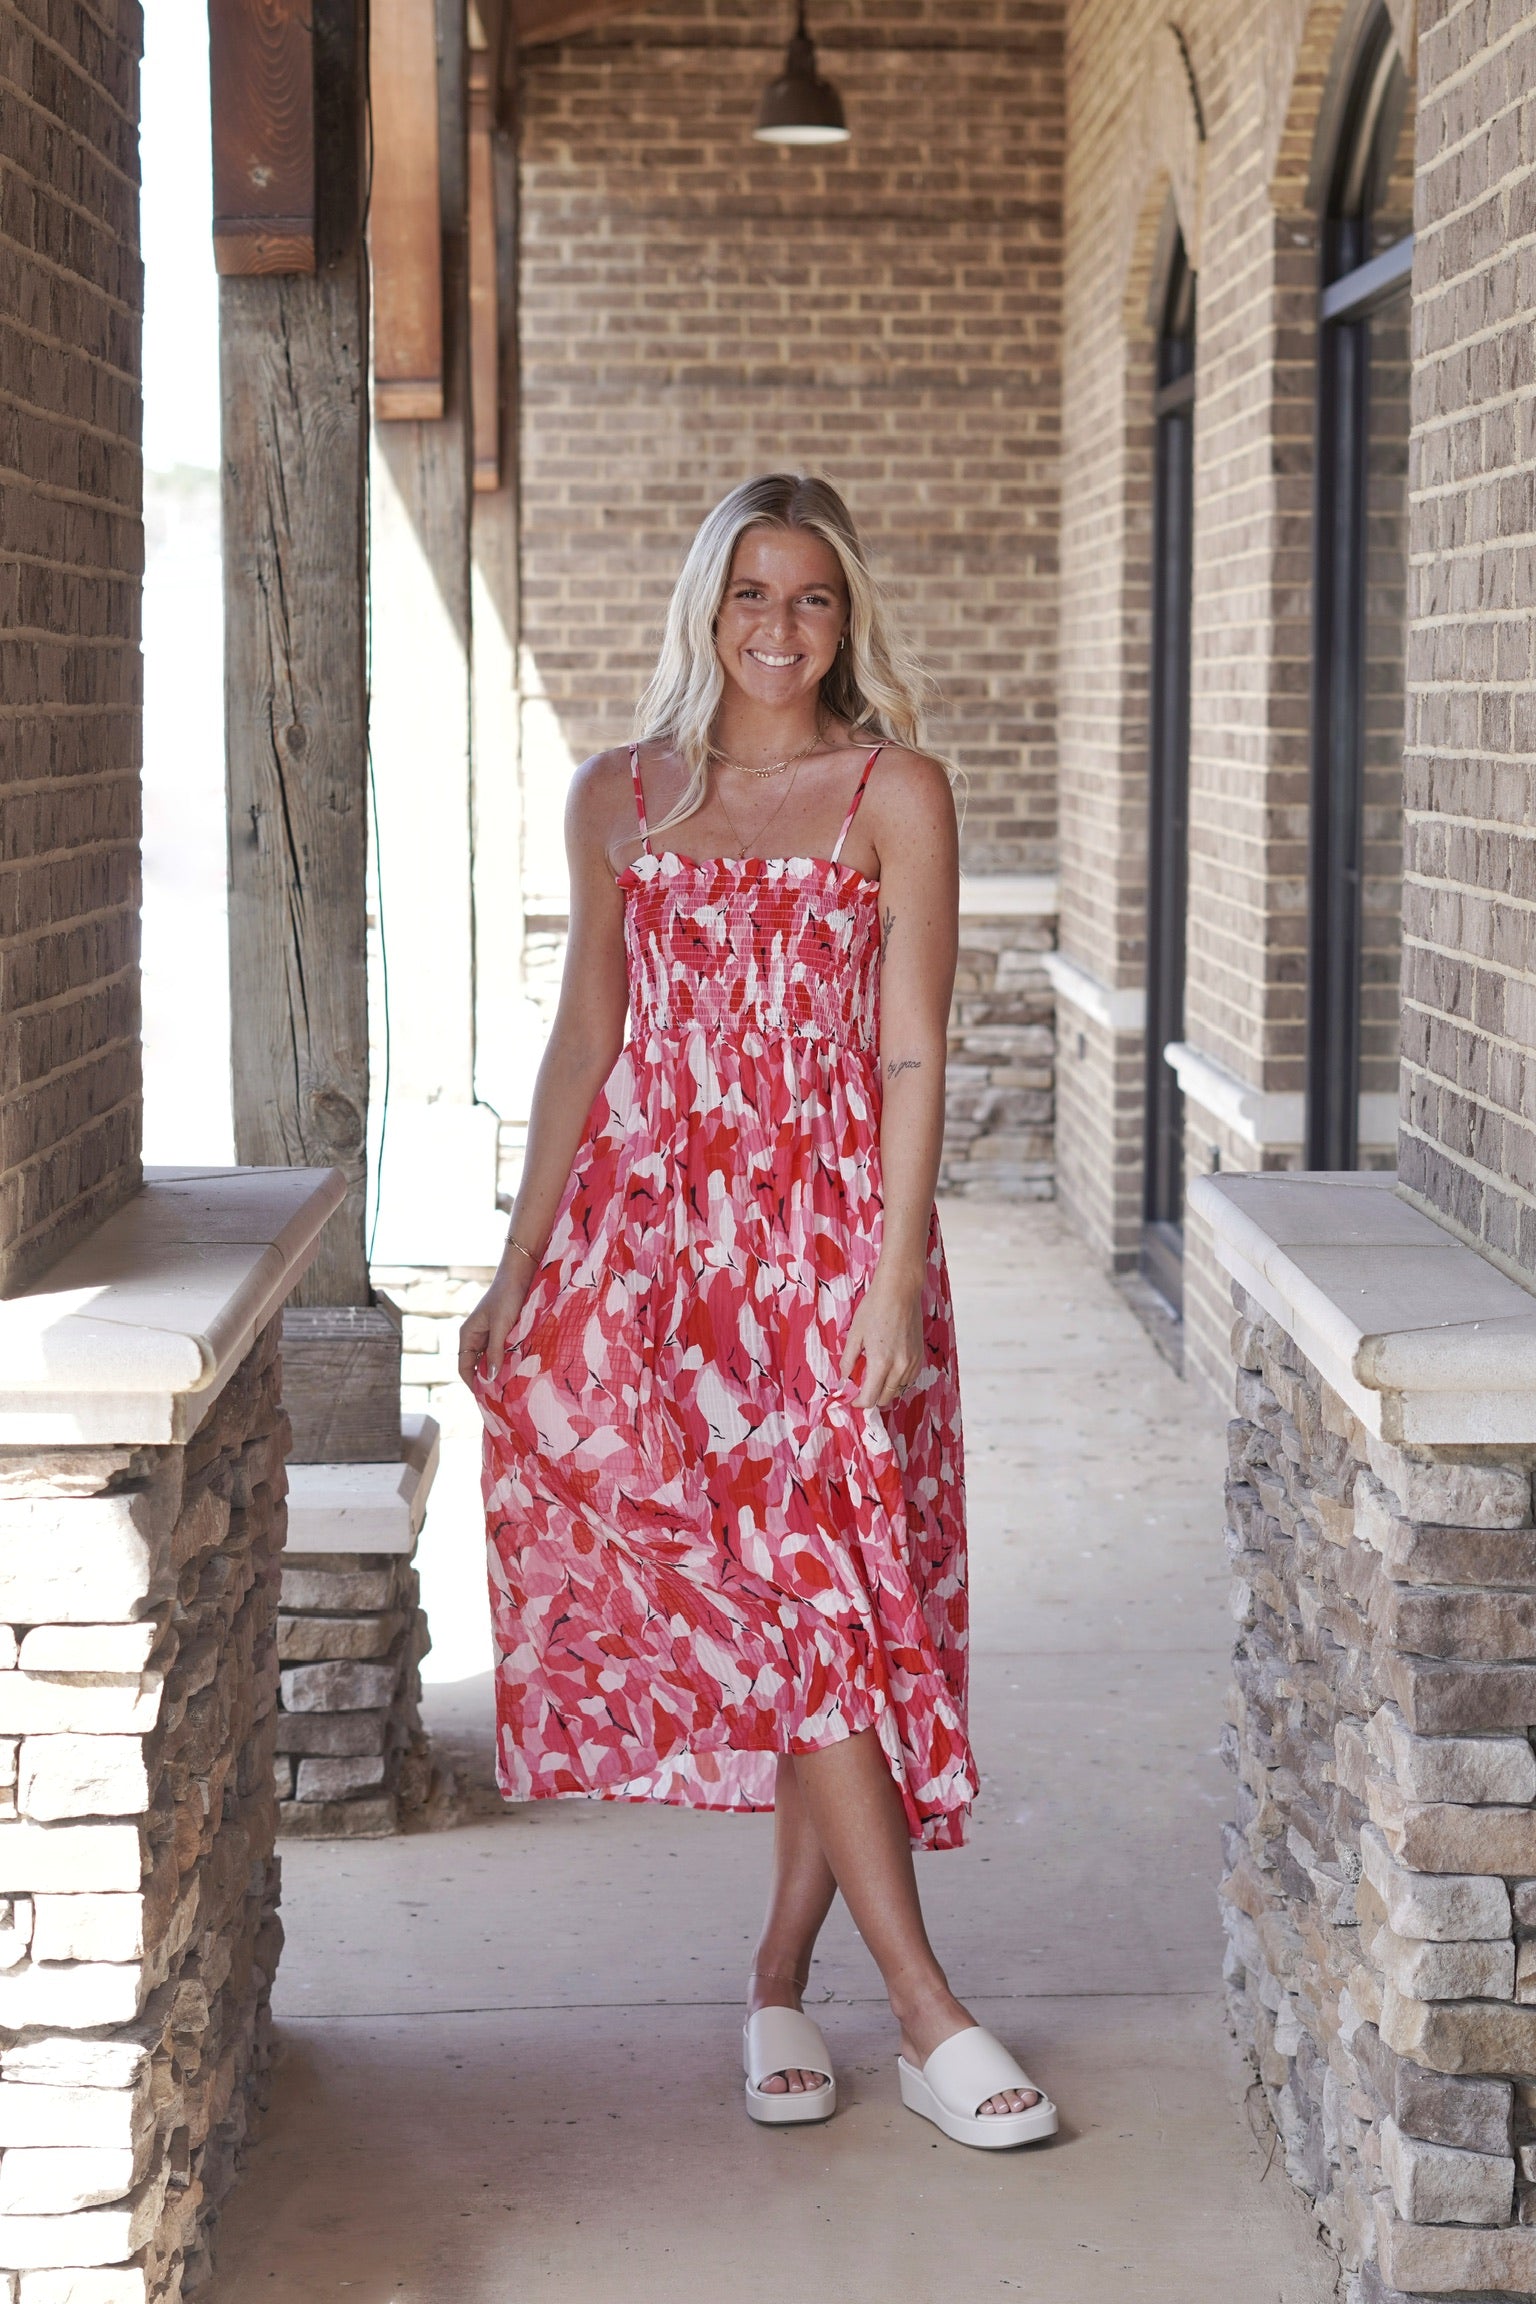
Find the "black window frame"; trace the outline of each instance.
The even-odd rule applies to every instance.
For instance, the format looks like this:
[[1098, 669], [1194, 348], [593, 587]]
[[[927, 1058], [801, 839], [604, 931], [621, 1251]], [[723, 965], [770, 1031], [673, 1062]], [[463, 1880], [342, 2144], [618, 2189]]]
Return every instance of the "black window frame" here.
[[1164, 1050], [1183, 1038], [1187, 922], [1193, 542], [1193, 453], [1197, 281], [1181, 236], [1176, 233], [1166, 272], [1156, 361], [1148, 761], [1146, 993], [1141, 1268], [1173, 1310], [1183, 1311], [1183, 1094]]
[[1378, 1], [1357, 45], [1324, 207], [1318, 311], [1306, 1044], [1305, 1154], [1311, 1169], [1350, 1170], [1358, 1166], [1361, 1047], [1367, 476], [1370, 422], [1369, 317], [1410, 276], [1413, 251], [1411, 232], [1377, 253], [1370, 250], [1370, 225], [1397, 140], [1407, 88], [1387, 9]]

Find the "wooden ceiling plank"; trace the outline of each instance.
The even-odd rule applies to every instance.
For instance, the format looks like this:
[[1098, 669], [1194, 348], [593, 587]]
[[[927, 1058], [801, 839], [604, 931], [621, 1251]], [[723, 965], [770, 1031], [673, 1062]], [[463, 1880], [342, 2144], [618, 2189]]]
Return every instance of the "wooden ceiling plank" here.
[[381, 420], [437, 420], [443, 413], [443, 271], [436, 30], [433, 0], [373, 0], [370, 24], [370, 94], [373, 140], [373, 170], [369, 214], [369, 241], [373, 272], [375, 414]]
[[468, 183], [468, 239], [473, 470], [474, 490], [492, 492], [501, 486], [501, 414], [497, 229], [493, 137], [495, 92], [492, 52], [471, 50], [469, 61]]
[[223, 277], [313, 274], [316, 267], [315, 239], [314, 58], [310, 0], [210, 0], [209, 24], [212, 103], [215, 264]]

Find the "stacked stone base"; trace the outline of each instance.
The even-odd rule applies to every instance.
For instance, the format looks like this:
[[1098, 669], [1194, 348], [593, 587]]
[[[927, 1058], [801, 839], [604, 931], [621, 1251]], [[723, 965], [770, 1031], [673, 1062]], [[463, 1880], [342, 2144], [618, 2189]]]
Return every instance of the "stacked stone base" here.
[[1239, 1629], [1228, 1753], [1239, 1783], [1223, 1893], [1232, 2017], [1271, 2109], [1291, 2178], [1313, 2201], [1344, 2267], [1347, 2304], [1457, 2297], [1536, 2298], [1536, 1688], [1536, 1547], [1530, 1463], [1521, 1451], [1404, 1452], [1367, 1433], [1283, 1331], [1237, 1291], [1238, 1418], [1232, 1426], [1228, 1540]]
[[1046, 1199], [1054, 1193], [1054, 995], [1044, 968], [1044, 955], [1054, 947], [1054, 923], [1047, 917], [989, 919], [964, 916], [948, 1044], [946, 1123], [939, 1188], [942, 1193], [1012, 1199]]
[[420, 1663], [430, 1646], [416, 1571], [409, 1556], [305, 1553], [283, 1563], [278, 1636], [281, 1669], [274, 1760], [280, 1832], [293, 1837], [379, 1837], [398, 1831], [424, 1808], [432, 1789], [432, 1770], [420, 1717]]
[[278, 1322], [270, 1323], [186, 1447], [0, 1448], [0, 1813], [0, 2297], [26, 2304], [171, 2304], [206, 2287], [209, 2227], [267, 2095], [270, 1990], [281, 1943], [272, 1772], [276, 1678], [275, 1636], [287, 1434], [279, 1399]]

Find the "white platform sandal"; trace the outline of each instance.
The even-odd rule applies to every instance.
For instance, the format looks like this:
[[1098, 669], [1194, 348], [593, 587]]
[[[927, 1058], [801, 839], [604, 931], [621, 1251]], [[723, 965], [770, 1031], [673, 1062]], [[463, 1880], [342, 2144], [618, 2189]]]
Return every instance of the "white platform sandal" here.
[[[941, 2043], [920, 2070], [898, 2056], [900, 2089], [903, 2105], [936, 2125], [945, 2135], [960, 2143], [987, 2149], [1004, 2149], [1036, 2141], [1057, 2133], [1058, 2109], [1036, 2086], [1005, 2047], [981, 2026], [972, 2026]], [[993, 2096], [1020, 2089], [1036, 2092], [1040, 2101], [1021, 2113], [983, 2116], [977, 2108]]]
[[[782, 2007], [764, 2007], [749, 2017], [743, 2032], [746, 2107], [750, 2117], [761, 2124], [784, 2125], [815, 2123], [830, 2118], [836, 2107], [836, 2085], [826, 2044], [817, 2024], [802, 2012]], [[825, 2074], [823, 2086], [801, 2092], [765, 2092], [760, 2084], [769, 2077], [795, 2068]]]

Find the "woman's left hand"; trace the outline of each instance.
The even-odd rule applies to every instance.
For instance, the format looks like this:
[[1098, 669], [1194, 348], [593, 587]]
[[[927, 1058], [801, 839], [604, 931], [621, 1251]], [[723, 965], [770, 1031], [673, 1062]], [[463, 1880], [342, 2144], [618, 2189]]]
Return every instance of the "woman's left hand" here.
[[841, 1365], [842, 1376], [850, 1381], [862, 1359], [863, 1373], [856, 1405], [866, 1409], [885, 1409], [912, 1383], [924, 1364], [921, 1273], [912, 1278], [899, 1278], [879, 1265], [851, 1323]]

